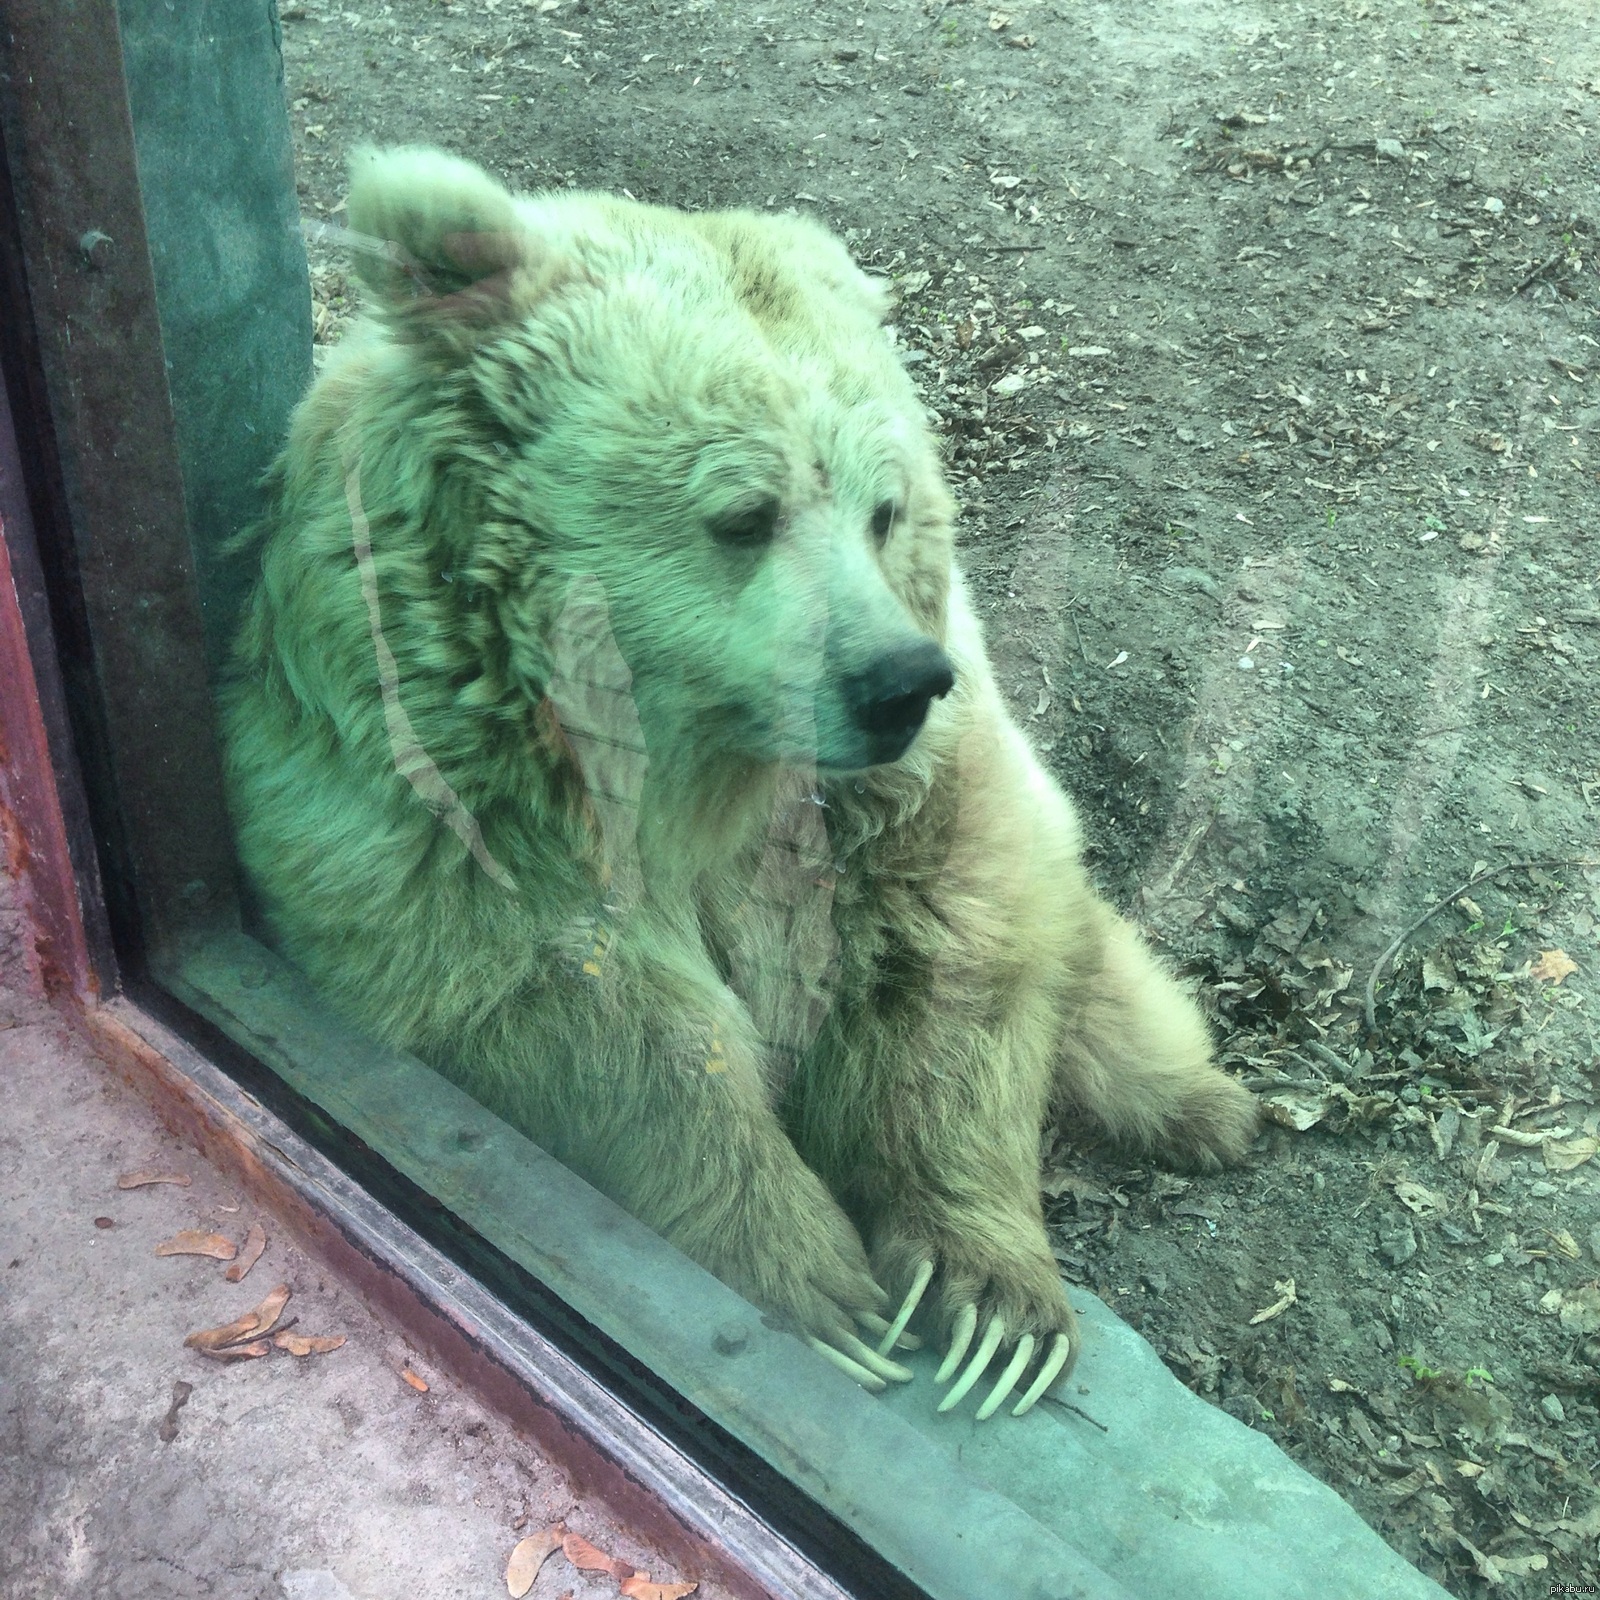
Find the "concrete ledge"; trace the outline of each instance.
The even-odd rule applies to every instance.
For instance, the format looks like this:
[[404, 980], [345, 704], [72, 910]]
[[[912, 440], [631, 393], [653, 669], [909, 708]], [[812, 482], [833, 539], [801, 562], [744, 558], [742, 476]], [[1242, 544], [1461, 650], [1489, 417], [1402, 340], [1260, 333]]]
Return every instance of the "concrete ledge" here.
[[1075, 1293], [1091, 1336], [1082, 1363], [1059, 1392], [1105, 1424], [1104, 1432], [1069, 1410], [1044, 1404], [1023, 1420], [936, 1417], [932, 1351], [917, 1356], [918, 1381], [882, 1399], [872, 1398], [705, 1272], [418, 1061], [380, 1048], [326, 1012], [299, 975], [250, 939], [228, 934], [188, 953], [167, 977], [182, 997], [559, 1296], [561, 1300], [813, 1500], [934, 1600], [1112, 1600], [1116, 1596], [1181, 1594], [1197, 1600], [1435, 1600], [1444, 1593], [1394, 1554], [1343, 1501], [1296, 1466], [1270, 1441], [1184, 1390], [1141, 1338], [1087, 1293]]
[[[1070, 1291], [1086, 1336], [1083, 1355], [1069, 1382], [1056, 1390], [1100, 1424], [1047, 1402], [1016, 1424], [1000, 1414], [986, 1424], [975, 1424], [968, 1415], [936, 1416], [931, 1382], [918, 1381], [882, 1398], [892, 1409], [1137, 1595], [1182, 1595], [1191, 1600], [1449, 1600], [1445, 1591], [1401, 1558], [1336, 1493], [1295, 1464], [1273, 1441], [1195, 1396], [1175, 1379], [1150, 1344], [1086, 1290]], [[935, 1364], [926, 1351], [911, 1359], [922, 1381]]]

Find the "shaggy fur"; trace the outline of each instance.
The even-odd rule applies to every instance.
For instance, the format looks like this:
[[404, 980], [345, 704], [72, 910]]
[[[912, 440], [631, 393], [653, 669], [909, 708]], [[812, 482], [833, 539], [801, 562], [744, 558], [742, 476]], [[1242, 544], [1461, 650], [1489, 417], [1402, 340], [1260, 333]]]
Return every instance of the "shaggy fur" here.
[[[1009, 1338], [1073, 1328], [1041, 1219], [1037, 1140], [1049, 1115], [1088, 1117], [1136, 1148], [1202, 1167], [1239, 1156], [1255, 1126], [1249, 1095], [1214, 1068], [1198, 1011], [1087, 882], [1074, 812], [1008, 717], [950, 549], [953, 510], [916, 397], [880, 325], [884, 296], [826, 232], [802, 220], [737, 212], [689, 216], [592, 193], [513, 198], [475, 168], [432, 151], [359, 156], [348, 209], [377, 311], [335, 354], [298, 412], [275, 475], [261, 568], [226, 694], [229, 772], [242, 856], [282, 949], [376, 1037], [423, 1057], [758, 1304], [827, 1339], [900, 1297], [923, 1258], [938, 1267], [921, 1322], [939, 1337], [964, 1301], [1004, 1316]], [[886, 650], [939, 642], [956, 675], [904, 755], [873, 765], [842, 687]]]

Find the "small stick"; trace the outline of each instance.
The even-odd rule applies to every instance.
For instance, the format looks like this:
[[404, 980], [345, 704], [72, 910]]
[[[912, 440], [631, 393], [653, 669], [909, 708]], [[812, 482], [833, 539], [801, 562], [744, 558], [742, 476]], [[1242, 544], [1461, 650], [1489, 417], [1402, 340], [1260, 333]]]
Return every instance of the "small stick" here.
[[1534, 868], [1573, 866], [1591, 867], [1600, 863], [1590, 858], [1562, 858], [1558, 859], [1531, 859], [1509, 862], [1475, 874], [1425, 911], [1395, 938], [1379, 957], [1367, 981], [1365, 992], [1365, 1018], [1369, 1032], [1375, 1029], [1375, 992], [1382, 971], [1403, 943], [1439, 911], [1450, 905], [1474, 886], [1512, 871]]
[[1087, 1421], [1104, 1433], [1109, 1433], [1108, 1426], [1095, 1419], [1080, 1407], [1068, 1401], [1060, 1399], [1052, 1395], [1046, 1394], [1040, 1397], [1048, 1403], [1058, 1406], [1073, 1412]]
[[1162, 895], [1170, 894], [1183, 874], [1188, 868], [1200, 846], [1214, 824], [1218, 813], [1218, 805], [1214, 804], [1206, 817], [1196, 824], [1165, 877], [1158, 892]]
[[1511, 298], [1514, 298], [1562, 261], [1566, 253], [1564, 248], [1555, 252], [1525, 277], [1512, 292]]

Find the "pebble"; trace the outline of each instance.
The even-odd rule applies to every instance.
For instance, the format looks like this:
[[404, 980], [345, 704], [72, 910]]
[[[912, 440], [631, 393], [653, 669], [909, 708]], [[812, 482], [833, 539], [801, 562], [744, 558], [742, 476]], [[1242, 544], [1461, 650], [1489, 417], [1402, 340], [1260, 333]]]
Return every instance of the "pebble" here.
[[1553, 1394], [1548, 1394], [1540, 1401], [1540, 1410], [1550, 1421], [1558, 1423], [1565, 1421], [1566, 1413], [1562, 1402], [1559, 1397]]
[[1414, 1230], [1409, 1223], [1403, 1222], [1380, 1232], [1379, 1241], [1380, 1252], [1393, 1266], [1398, 1268], [1411, 1260], [1417, 1254], [1418, 1245]]
[[1587, 1243], [1591, 1256], [1600, 1263], [1600, 1224], [1597, 1224], [1589, 1230]]
[[1165, 578], [1169, 581], [1203, 593], [1213, 599], [1222, 599], [1221, 586], [1214, 577], [1203, 569], [1190, 566], [1175, 566], [1166, 570]]

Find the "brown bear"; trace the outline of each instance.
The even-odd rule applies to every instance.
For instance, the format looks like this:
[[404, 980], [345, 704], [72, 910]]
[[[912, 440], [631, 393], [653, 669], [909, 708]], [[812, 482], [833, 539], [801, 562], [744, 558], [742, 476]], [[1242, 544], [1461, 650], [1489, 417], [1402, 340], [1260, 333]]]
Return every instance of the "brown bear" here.
[[229, 776], [241, 855], [280, 947], [372, 1035], [416, 1053], [871, 1387], [910, 1375], [889, 1353], [916, 1326], [946, 1344], [947, 1408], [989, 1372], [985, 1417], [1013, 1393], [1020, 1413], [1071, 1365], [1076, 1327], [1042, 1223], [1038, 1135], [1049, 1118], [1087, 1118], [1134, 1148], [1197, 1167], [1238, 1158], [1256, 1126], [1252, 1098], [1215, 1067], [1200, 1012], [1087, 880], [1075, 812], [1006, 712], [952, 550], [953, 507], [926, 418], [883, 325], [887, 297], [827, 231], [795, 216], [676, 212], [595, 193], [512, 196], [475, 167], [432, 150], [359, 153], [348, 208], [373, 313], [336, 351], [297, 413], [271, 482], [261, 566], [224, 694]]

